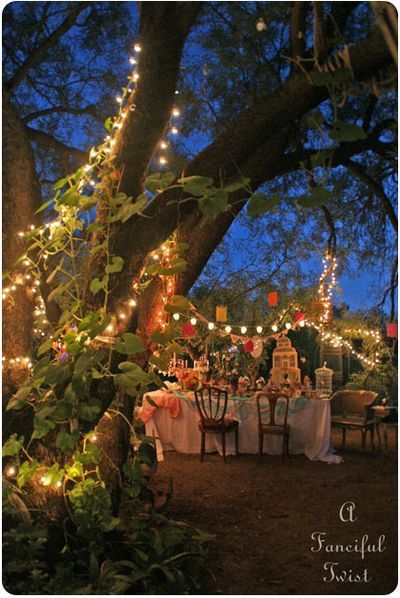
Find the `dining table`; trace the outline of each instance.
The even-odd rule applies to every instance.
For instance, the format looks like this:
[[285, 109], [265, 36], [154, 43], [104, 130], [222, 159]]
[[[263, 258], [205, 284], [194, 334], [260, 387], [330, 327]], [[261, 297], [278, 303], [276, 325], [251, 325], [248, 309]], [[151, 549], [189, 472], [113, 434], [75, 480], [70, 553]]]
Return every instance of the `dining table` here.
[[[145, 425], [146, 435], [155, 438], [158, 461], [164, 460], [164, 452], [171, 451], [187, 454], [195, 454], [200, 452], [200, 435], [198, 424], [200, 418], [193, 391], [159, 389], [145, 394], [138, 415]], [[289, 399], [288, 422], [290, 426], [289, 449], [290, 454], [304, 454], [310, 460], [331, 463], [340, 463], [344, 460], [333, 451], [331, 440], [331, 407], [329, 398], [313, 398], [299, 396]], [[230, 394], [228, 400], [226, 416], [239, 420], [239, 454], [258, 454], [258, 425], [257, 404], [255, 396], [237, 396]], [[282, 451], [282, 439], [276, 436], [270, 435], [264, 437], [264, 454], [279, 455]], [[206, 453], [217, 452], [222, 454], [222, 440], [220, 434], [206, 434]], [[235, 455], [234, 434], [226, 434], [226, 455]]]

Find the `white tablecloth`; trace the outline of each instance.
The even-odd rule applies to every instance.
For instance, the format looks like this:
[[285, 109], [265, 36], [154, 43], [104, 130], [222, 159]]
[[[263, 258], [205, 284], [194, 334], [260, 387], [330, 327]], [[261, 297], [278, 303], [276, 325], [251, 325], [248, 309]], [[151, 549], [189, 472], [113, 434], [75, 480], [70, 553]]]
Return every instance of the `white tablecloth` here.
[[[296, 399], [290, 399], [288, 422], [291, 426], [289, 442], [290, 454], [304, 454], [311, 460], [318, 460], [330, 463], [340, 463], [343, 459], [332, 452], [331, 436], [330, 399], [306, 399], [301, 397]], [[176, 419], [169, 416], [168, 409], [158, 408], [146, 425], [146, 434], [156, 438], [156, 443], [158, 460], [163, 461], [163, 451], [174, 450], [181, 453], [194, 454], [200, 452], [200, 433], [198, 427], [199, 417], [192, 392], [185, 395], [179, 395], [181, 399], [181, 413]], [[227, 413], [233, 413], [234, 418], [240, 421], [239, 428], [239, 452], [247, 454], [258, 454], [258, 425], [256, 399], [229, 399]], [[270, 454], [282, 454], [282, 438], [266, 435], [264, 439], [264, 452]], [[222, 452], [221, 435], [206, 433], [206, 452]], [[234, 434], [230, 433], [226, 435], [226, 455], [235, 454]], [[146, 393], [152, 399], [161, 391]]]

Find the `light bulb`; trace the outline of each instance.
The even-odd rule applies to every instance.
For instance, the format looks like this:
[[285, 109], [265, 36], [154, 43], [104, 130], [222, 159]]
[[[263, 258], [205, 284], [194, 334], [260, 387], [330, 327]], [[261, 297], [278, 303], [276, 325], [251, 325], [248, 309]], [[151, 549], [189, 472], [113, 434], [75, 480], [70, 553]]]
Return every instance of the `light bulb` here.
[[132, 79], [135, 81], [137, 81], [139, 78], [139, 73], [136, 73], [136, 72], [132, 75]]
[[243, 326], [242, 325], [241, 329], [240, 329], [242, 334], [245, 334], [247, 331], [247, 327]]
[[161, 141], [160, 144], [161, 149], [166, 149], [167, 147], [167, 143], [165, 141]]
[[257, 20], [256, 27], [257, 31], [262, 32], [260, 31], [265, 31], [267, 28], [266, 24], [263, 18], [261, 17]]
[[122, 97], [120, 96], [116, 96], [116, 98], [115, 98], [117, 103], [121, 103], [122, 101]]
[[56, 487], [59, 488], [62, 486], [62, 482], [61, 481], [57, 481], [56, 483]]
[[159, 158], [159, 162], [162, 166], [163, 165], [167, 164], [167, 162], [166, 158], [162, 157]]
[[176, 108], [174, 108], [172, 112], [172, 115], [176, 117], [179, 116], [180, 116], [180, 110]]
[[271, 327], [274, 332], [277, 332], [278, 328], [279, 327], [275, 324], [273, 325], [271, 326], [273, 327]]
[[176, 133], [177, 135], [179, 131], [178, 130], [176, 127], [172, 127], [171, 129], [171, 133], [175, 135]]
[[178, 321], [180, 318], [180, 314], [178, 313], [174, 313], [173, 315], [173, 319], [176, 321]]
[[141, 44], [136, 43], [134, 46], [134, 51], [139, 53], [140, 51], [141, 53], [141, 49], [142, 49], [140, 45]]
[[230, 327], [229, 325], [225, 327], [225, 331], [229, 334], [232, 330], [231, 325]]
[[111, 333], [113, 330], [113, 325], [111, 324], [109, 324], [106, 328], [107, 331]]
[[133, 65], [135, 65], [137, 61], [136, 60], [132, 55], [129, 59], [129, 62]]
[[287, 330], [288, 328], [288, 330], [292, 327], [291, 323], [286, 323], [285, 326]]
[[299, 325], [300, 327], [304, 327], [305, 326], [305, 322], [304, 320], [300, 320]]
[[129, 300], [129, 304], [131, 307], [135, 307], [137, 305], [137, 301], [135, 299], [131, 299]]
[[197, 319], [193, 317], [193, 318], [190, 319], [190, 323], [194, 326], [196, 325], [197, 321]]
[[208, 328], [209, 330], [213, 330], [215, 326], [216, 325], [212, 322], [209, 322], [208, 324]]
[[6, 471], [6, 475], [9, 477], [13, 477], [16, 473], [16, 468], [13, 466], [9, 466]]

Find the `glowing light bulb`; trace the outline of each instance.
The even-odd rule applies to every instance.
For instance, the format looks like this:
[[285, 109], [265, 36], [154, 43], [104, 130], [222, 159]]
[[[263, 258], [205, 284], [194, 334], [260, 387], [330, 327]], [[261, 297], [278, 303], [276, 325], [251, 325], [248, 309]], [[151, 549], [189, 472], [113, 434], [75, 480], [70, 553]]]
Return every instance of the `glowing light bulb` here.
[[129, 58], [129, 62], [133, 65], [135, 65], [137, 63], [136, 59], [132, 56]]
[[61, 481], [57, 481], [55, 485], [56, 485], [57, 488], [60, 488], [62, 486], [62, 482]]
[[153, 256], [153, 260], [157, 261], [159, 260], [159, 256], [158, 254], [154, 254]]
[[94, 433], [93, 433], [90, 438], [91, 443], [92, 442], [96, 442], [97, 438], [97, 435]]
[[232, 330], [231, 325], [230, 327], [229, 325], [225, 327], [225, 331], [229, 334]]
[[262, 326], [257, 326], [256, 330], [258, 334], [261, 334], [263, 330]]
[[277, 332], [278, 328], [279, 327], [275, 324], [273, 325], [272, 325], [271, 329], [275, 332]]
[[176, 127], [172, 127], [171, 129], [171, 133], [175, 135], [178, 134], [179, 131], [178, 130]]
[[291, 323], [286, 323], [285, 325], [286, 329], [289, 329], [287, 330], [291, 329], [292, 326]]
[[139, 51], [140, 53], [142, 49], [140, 45], [141, 44], [135, 43], [134, 47], [134, 51], [139, 53]]
[[137, 301], [135, 299], [131, 299], [129, 300], [129, 304], [132, 308], [133, 307], [137, 306]]
[[168, 145], [165, 141], [161, 141], [160, 146], [161, 149], [166, 149]]
[[25, 233], [21, 231], [19, 233], [18, 231], [18, 236], [22, 238], [23, 236], [24, 238]]
[[242, 326], [240, 330], [242, 334], [245, 334], [247, 331], [247, 327], [243, 326]]
[[124, 313], [120, 313], [118, 317], [120, 318], [118, 319], [125, 320], [126, 318], [126, 314]]
[[180, 114], [181, 114], [179, 109], [175, 108], [172, 111], [172, 115], [176, 117], [180, 116]]
[[135, 72], [132, 76], [133, 81], [138, 81], [139, 77], [139, 73], [137, 73]]
[[121, 103], [122, 101], [122, 97], [120, 96], [116, 96], [116, 98], [115, 98], [117, 103]]
[[194, 326], [196, 325], [197, 321], [197, 319], [193, 317], [193, 318], [190, 319], [190, 323]]
[[261, 17], [257, 20], [256, 27], [257, 31], [262, 32], [260, 31], [265, 31], [267, 28], [266, 24], [263, 18]]
[[162, 165], [166, 165], [167, 163], [167, 162], [166, 158], [162, 157], [159, 158], [159, 163]]
[[208, 328], [209, 330], [213, 330], [215, 328], [215, 324], [213, 322], [209, 322], [208, 324]]
[[9, 466], [6, 471], [6, 475], [9, 477], [11, 477], [15, 476], [16, 472], [16, 468], [13, 466]]
[[173, 315], [173, 319], [176, 321], [178, 321], [180, 318], [180, 314], [178, 313], [174, 313]]
[[111, 324], [109, 324], [106, 328], [107, 331], [111, 333], [113, 330], [113, 325]]
[[299, 325], [300, 327], [304, 327], [305, 326], [305, 322], [304, 320], [300, 320]]

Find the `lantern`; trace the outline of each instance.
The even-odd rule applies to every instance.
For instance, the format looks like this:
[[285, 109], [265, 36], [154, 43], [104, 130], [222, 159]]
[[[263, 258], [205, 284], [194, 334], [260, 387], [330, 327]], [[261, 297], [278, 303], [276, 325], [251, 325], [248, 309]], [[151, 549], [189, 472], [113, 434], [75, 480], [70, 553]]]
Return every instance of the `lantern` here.
[[226, 322], [228, 318], [227, 315], [227, 307], [225, 306], [217, 306], [216, 309], [216, 321], [219, 322]]
[[279, 292], [276, 291], [268, 293], [268, 305], [271, 307], [276, 307], [278, 304], [278, 293]]
[[398, 323], [396, 322], [391, 322], [387, 324], [387, 337], [390, 338], [397, 338], [398, 336]]

